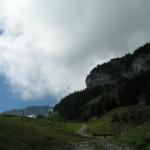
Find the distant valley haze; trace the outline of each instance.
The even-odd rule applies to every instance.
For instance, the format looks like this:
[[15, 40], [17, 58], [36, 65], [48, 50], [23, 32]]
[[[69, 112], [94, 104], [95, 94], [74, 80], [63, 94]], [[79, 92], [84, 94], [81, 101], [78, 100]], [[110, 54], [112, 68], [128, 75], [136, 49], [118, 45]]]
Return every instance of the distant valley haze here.
[[77, 90], [80, 90], [86, 88], [85, 80], [90, 71], [98, 64], [109, 61], [111, 58], [120, 57], [128, 53], [133, 53], [134, 50], [150, 41], [150, 1], [148, 0], [141, 1], [141, 0], [91, 0], [72, 0], [17, 0], [0, 0], [0, 112], [17, 108], [23, 108], [29, 106], [39, 106], [48, 105], [53, 106], [60, 101], [61, 98]]

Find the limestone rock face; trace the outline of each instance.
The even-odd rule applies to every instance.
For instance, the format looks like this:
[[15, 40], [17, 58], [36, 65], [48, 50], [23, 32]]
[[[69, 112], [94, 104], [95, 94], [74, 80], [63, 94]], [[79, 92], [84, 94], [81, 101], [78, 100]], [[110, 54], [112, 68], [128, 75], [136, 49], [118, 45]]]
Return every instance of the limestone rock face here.
[[132, 71], [133, 69], [134, 74], [139, 73], [142, 71], [145, 72], [150, 70], [150, 54], [146, 55], [143, 55], [139, 56], [135, 59], [131, 65]]
[[97, 86], [98, 85], [102, 85], [103, 87], [103, 85], [108, 83], [109, 84], [113, 82], [111, 79], [111, 75], [104, 72], [100, 72], [98, 73], [92, 74], [91, 76], [86, 79], [86, 84], [88, 88]]
[[116, 84], [120, 79], [125, 78], [131, 78], [140, 73], [141, 72], [143, 72], [150, 71], [150, 44], [148, 44], [144, 46], [135, 51], [133, 54], [129, 54], [121, 58], [117, 58], [113, 59], [108, 62], [101, 65], [99, 65], [93, 69], [87, 77], [86, 80], [86, 84], [87, 88], [91, 88], [97, 86], [97, 85], [101, 85], [103, 86], [107, 84]]

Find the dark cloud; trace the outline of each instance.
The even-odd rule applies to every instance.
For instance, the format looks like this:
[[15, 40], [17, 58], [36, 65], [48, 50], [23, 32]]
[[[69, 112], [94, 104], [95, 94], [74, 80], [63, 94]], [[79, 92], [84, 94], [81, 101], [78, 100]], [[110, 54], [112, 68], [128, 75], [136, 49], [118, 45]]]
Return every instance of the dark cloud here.
[[85, 22], [80, 22], [85, 25], [80, 28], [80, 26], [77, 28], [81, 31], [79, 34], [73, 33], [73, 38], [72, 43], [76, 42], [74, 45], [73, 50], [69, 51], [72, 53], [72, 51], [79, 54], [80, 55], [77, 54], [77, 59], [84, 56], [86, 58], [90, 55], [94, 55], [92, 54], [99, 55], [108, 55], [108, 52], [112, 53], [117, 56], [118, 55], [122, 55], [148, 41], [149, 41], [150, 37], [150, 29], [149, 31], [150, 23], [150, 11], [149, 6], [150, 8], [150, 2], [148, 1], [142, 2], [135, 0], [131, 2], [127, 1], [123, 2], [124, 1], [117, 1], [113, 0], [109, 1], [101, 2], [103, 1], [97, 1], [93, 7], [92, 9], [92, 5], [93, 1], [89, 5], [86, 10], [85, 13], [90, 16], [87, 20], [88, 21], [87, 25]]

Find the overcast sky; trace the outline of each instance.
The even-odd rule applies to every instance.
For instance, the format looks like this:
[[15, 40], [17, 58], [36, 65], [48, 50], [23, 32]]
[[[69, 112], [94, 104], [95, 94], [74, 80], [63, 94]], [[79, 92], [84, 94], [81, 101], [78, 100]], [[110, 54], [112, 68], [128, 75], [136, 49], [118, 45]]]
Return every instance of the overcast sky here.
[[[22, 100], [28, 101], [50, 96], [52, 95], [59, 98], [68, 93], [75, 90], [79, 90], [85, 88], [85, 80], [86, 76], [94, 66], [105, 61], [107, 61], [111, 58], [124, 55], [125, 53], [132, 52], [137, 48], [150, 40], [150, 0], [70, 0], [0, 0], [0, 75], [5, 77], [4, 83], [8, 85], [9, 89]], [[68, 85], [70, 88], [68, 91]]]

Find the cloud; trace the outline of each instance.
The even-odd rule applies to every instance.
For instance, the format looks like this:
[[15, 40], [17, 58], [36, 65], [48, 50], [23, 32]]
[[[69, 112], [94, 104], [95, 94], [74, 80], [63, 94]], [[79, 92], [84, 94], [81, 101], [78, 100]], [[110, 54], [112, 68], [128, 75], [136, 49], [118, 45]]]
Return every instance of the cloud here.
[[[75, 0], [77, 1], [69, 0], [21, 0], [0, 0], [0, 29], [1, 33], [0, 40], [0, 74], [5, 76], [7, 82], [14, 93], [18, 95], [24, 100], [28, 100], [40, 98], [53, 95], [60, 97], [69, 92], [81, 89], [85, 87], [85, 81], [86, 76], [89, 72], [97, 63], [101, 63], [113, 57], [121, 56], [128, 52], [132, 52], [136, 48], [149, 41], [150, 37], [150, 29], [149, 31], [150, 21], [149, 17], [150, 13], [150, 2], [147, 0], [143, 1], [137, 0], [125, 0], [127, 1], [119, 0], [92, 0]], [[66, 89], [69, 85], [71, 90]]]

